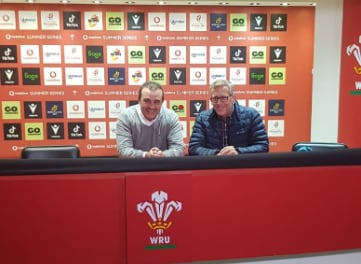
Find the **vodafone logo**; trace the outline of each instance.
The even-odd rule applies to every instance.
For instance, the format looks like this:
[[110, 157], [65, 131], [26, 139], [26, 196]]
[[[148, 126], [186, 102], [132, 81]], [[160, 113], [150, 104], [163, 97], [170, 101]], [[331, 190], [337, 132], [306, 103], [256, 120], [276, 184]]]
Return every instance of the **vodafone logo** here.
[[3, 15], [2, 19], [4, 22], [8, 22], [10, 19], [11, 18], [7, 15]]
[[77, 112], [78, 110], [79, 112], [79, 105], [73, 105], [72, 107], [73, 111]]
[[56, 78], [57, 75], [55, 71], [51, 71], [49, 75], [50, 75], [51, 78]]
[[161, 19], [158, 17], [154, 17], [153, 21], [155, 21], [153, 22], [157, 24], [160, 23]]

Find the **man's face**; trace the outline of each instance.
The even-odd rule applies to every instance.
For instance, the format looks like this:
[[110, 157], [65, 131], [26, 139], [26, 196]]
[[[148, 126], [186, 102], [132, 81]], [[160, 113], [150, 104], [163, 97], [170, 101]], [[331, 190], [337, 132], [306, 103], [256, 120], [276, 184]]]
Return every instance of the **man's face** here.
[[233, 96], [230, 96], [229, 91], [227, 86], [216, 86], [214, 90], [211, 95], [211, 101], [213, 105], [213, 107], [219, 117], [224, 118], [224, 119], [231, 115], [233, 108], [234, 100]]
[[162, 99], [162, 90], [158, 89], [159, 90], [149, 90], [149, 88], [143, 88], [141, 94], [140, 100], [139, 103], [141, 110], [141, 111], [146, 119], [150, 121], [156, 118], [160, 111], [163, 102]]

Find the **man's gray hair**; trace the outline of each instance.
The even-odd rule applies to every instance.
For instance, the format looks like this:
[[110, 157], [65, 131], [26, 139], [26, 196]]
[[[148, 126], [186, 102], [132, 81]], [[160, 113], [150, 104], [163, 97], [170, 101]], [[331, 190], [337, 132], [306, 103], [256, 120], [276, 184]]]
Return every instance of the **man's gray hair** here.
[[229, 81], [225, 80], [216, 80], [211, 84], [210, 89], [211, 94], [214, 91], [216, 87], [225, 86], [227, 87], [230, 95], [233, 96], [234, 90], [233, 91], [233, 86]]

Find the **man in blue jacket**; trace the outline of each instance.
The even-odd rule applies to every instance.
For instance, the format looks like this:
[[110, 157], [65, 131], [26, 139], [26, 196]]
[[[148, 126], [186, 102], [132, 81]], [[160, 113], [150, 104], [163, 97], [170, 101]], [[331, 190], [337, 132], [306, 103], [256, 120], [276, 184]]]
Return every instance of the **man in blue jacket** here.
[[201, 112], [196, 118], [189, 144], [189, 155], [199, 155], [203, 156], [220, 155], [235, 155], [243, 153], [247, 153], [268, 152], [269, 148], [269, 142], [263, 121], [259, 113], [254, 109], [250, 107], [246, 107], [239, 105], [233, 94], [233, 87], [227, 80], [217, 80], [211, 84], [210, 91], [213, 108]]

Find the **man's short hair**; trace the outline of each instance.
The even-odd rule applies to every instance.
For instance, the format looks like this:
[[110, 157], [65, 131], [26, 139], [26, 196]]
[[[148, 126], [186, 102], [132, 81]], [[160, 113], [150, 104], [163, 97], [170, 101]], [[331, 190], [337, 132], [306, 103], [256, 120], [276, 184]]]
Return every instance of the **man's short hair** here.
[[140, 88], [138, 94], [138, 101], [140, 101], [141, 97], [142, 90], [145, 88], [147, 88], [152, 91], [157, 90], [161, 90], [162, 92], [162, 101], [164, 101], [164, 91], [162, 87], [159, 83], [151, 81], [146, 81], [148, 82], [143, 83]]
[[230, 95], [233, 96], [234, 90], [233, 91], [233, 86], [229, 81], [225, 80], [216, 80], [211, 84], [210, 88], [211, 94], [215, 89], [216, 87], [225, 86], [227, 87]]

